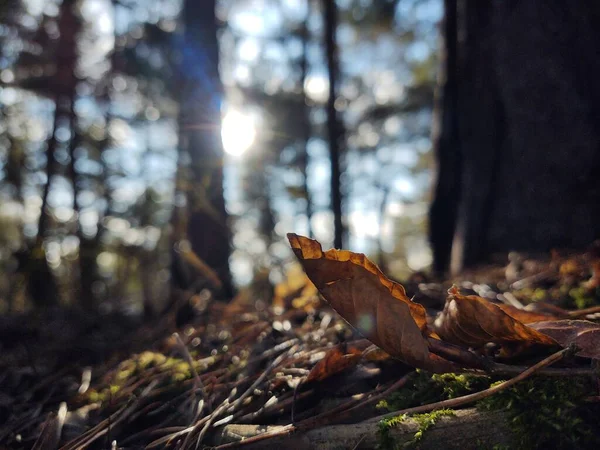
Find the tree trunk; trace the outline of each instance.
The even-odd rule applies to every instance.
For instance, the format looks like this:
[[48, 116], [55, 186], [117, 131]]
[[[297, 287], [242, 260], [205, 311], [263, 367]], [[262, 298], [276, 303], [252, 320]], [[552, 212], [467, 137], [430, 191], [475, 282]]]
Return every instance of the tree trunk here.
[[341, 151], [340, 146], [343, 133], [341, 124], [337, 114], [335, 103], [337, 96], [337, 85], [339, 74], [339, 68], [338, 53], [335, 36], [337, 28], [337, 7], [335, 1], [323, 0], [325, 29], [325, 43], [327, 58], [329, 85], [329, 95], [327, 103], [327, 129], [330, 149], [331, 171], [331, 205], [334, 218], [334, 248], [342, 248], [345, 232], [342, 218], [341, 175]]
[[433, 247], [435, 272], [443, 273], [449, 264], [458, 206], [460, 160], [458, 133], [458, 110], [457, 31], [457, 0], [445, 0], [444, 5], [446, 13], [443, 25], [443, 40], [441, 52], [441, 63], [436, 95], [432, 128], [433, 148], [438, 164], [434, 186], [434, 196], [430, 211], [430, 219], [429, 234]]
[[[600, 72], [600, 60], [594, 56], [600, 51], [600, 31], [595, 26], [600, 18], [600, 5], [592, 0], [580, 0], [573, 2], [494, 2], [490, 0], [459, 0], [455, 10], [449, 9], [447, 15], [458, 14], [457, 36], [446, 35], [448, 42], [456, 41], [458, 50], [456, 56], [458, 141], [438, 154], [439, 172], [450, 171], [455, 179], [449, 193], [438, 183], [437, 203], [444, 202], [444, 195], [458, 198], [458, 217], [439, 215], [432, 207], [431, 229], [454, 228], [451, 265], [453, 271], [481, 262], [493, 254], [511, 251], [546, 252], [553, 248], [582, 248], [600, 237], [600, 223], [593, 218], [600, 216], [600, 180], [596, 175], [600, 169], [600, 84], [595, 80]], [[437, 267], [446, 268], [445, 251], [450, 244], [448, 235], [431, 238]], [[449, 162], [459, 160], [459, 169]]]
[[48, 199], [51, 187], [52, 178], [56, 174], [58, 167], [55, 154], [58, 143], [56, 135], [60, 119], [64, 117], [69, 118], [72, 113], [72, 100], [75, 95], [75, 68], [77, 61], [77, 53], [76, 38], [81, 25], [80, 20], [74, 9], [76, 0], [63, 0], [58, 24], [60, 35], [58, 39], [56, 54], [56, 71], [51, 79], [50, 94], [55, 103], [55, 108], [52, 133], [46, 145], [46, 172], [47, 178], [42, 195], [42, 205], [38, 225], [38, 229], [36, 241], [28, 257], [28, 289], [33, 302], [38, 306], [45, 306], [56, 303], [58, 294], [56, 284], [46, 259], [43, 244], [49, 225]]
[[307, 233], [309, 237], [313, 238], [313, 232], [311, 220], [313, 215], [312, 200], [308, 184], [308, 164], [309, 160], [308, 145], [311, 135], [310, 109], [305, 87], [308, 73], [308, 54], [310, 39], [310, 35], [308, 27], [308, 23], [310, 19], [312, 10], [312, 0], [307, 0], [307, 9], [306, 16], [301, 29], [302, 46], [303, 48], [300, 66], [301, 74], [301, 91], [303, 99], [303, 114], [301, 123], [303, 143], [303, 148], [300, 149], [301, 155], [301, 167], [303, 178], [303, 185], [302, 187], [306, 202], [306, 207], [305, 211], [307, 219]]
[[180, 75], [183, 81], [180, 108], [180, 133], [182, 150], [189, 155], [191, 166], [192, 182], [187, 190], [187, 203], [190, 214], [187, 230], [187, 238], [191, 244], [192, 251], [218, 274], [223, 285], [222, 294], [225, 298], [231, 298], [233, 294], [232, 281], [228, 263], [230, 252], [230, 232], [228, 227], [223, 190], [223, 169], [224, 155], [220, 136], [221, 126], [221, 105], [223, 97], [223, 90], [218, 73], [219, 57], [215, 11], [215, 0], [205, 1], [185, 0], [183, 10], [184, 33], [182, 42]]

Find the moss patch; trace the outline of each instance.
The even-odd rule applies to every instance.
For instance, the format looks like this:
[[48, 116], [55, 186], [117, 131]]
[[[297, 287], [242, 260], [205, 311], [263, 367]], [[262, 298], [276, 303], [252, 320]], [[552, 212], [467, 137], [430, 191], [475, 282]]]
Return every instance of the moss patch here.
[[[520, 449], [543, 448], [554, 448], [561, 449], [584, 448], [600, 446], [600, 434], [596, 419], [600, 414], [600, 405], [584, 402], [585, 396], [594, 395], [596, 389], [591, 379], [576, 377], [563, 378], [533, 377], [478, 403], [477, 407], [483, 410], [504, 410], [508, 415], [509, 425], [515, 436], [515, 441]], [[421, 370], [405, 387], [379, 403], [376, 407], [390, 411], [394, 411], [457, 397], [483, 390], [496, 383], [489, 377], [460, 374], [430, 374]], [[390, 436], [389, 430], [405, 420], [407, 416], [399, 416], [379, 422], [380, 449], [399, 448]], [[419, 418], [427, 423], [429, 414]]]
[[430, 413], [422, 414], [417, 414], [409, 417], [417, 423], [419, 427], [412, 440], [401, 445], [395, 442], [390, 435], [390, 430], [406, 420], [408, 416], [404, 415], [381, 420], [379, 423], [379, 443], [378, 448], [383, 449], [388, 449], [409, 448], [417, 444], [423, 437], [426, 431], [436, 424], [441, 417], [454, 416], [454, 411], [450, 409], [441, 409]]
[[[131, 389], [126, 389], [127, 386], [136, 386], [137, 382], [147, 377], [161, 377], [163, 386], [175, 386], [193, 377], [193, 371], [188, 362], [180, 358], [169, 357], [157, 352], [146, 351], [121, 362], [117, 368], [105, 379], [102, 388], [88, 390], [84, 399], [85, 403], [103, 403], [110, 400], [114, 401], [122, 395], [126, 397], [132, 394]], [[198, 373], [202, 373], [217, 361], [214, 356], [193, 362], [194, 368]], [[140, 387], [144, 386], [143, 382]]]
[[378, 403], [377, 407], [391, 412], [398, 410], [458, 397], [485, 389], [491, 385], [492, 381], [489, 377], [450, 373], [444, 374], [433, 374], [423, 371], [417, 371], [416, 376], [403, 388], [390, 396], [386, 399]]
[[509, 425], [515, 435], [516, 441], [520, 449], [543, 448], [567, 449], [580, 448], [593, 448], [600, 445], [600, 439], [595, 428], [599, 409], [597, 405], [590, 405], [583, 402], [584, 397], [593, 391], [588, 380], [580, 378], [532, 378], [479, 402], [477, 406], [484, 410], [503, 410], [508, 413]]

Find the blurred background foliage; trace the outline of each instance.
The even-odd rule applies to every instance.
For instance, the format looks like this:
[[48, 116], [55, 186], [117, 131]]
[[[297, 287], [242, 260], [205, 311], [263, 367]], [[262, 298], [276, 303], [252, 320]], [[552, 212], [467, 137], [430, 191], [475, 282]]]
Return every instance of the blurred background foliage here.
[[[329, 248], [334, 239], [330, 186], [331, 169], [327, 131], [328, 72], [323, 2], [312, 0], [220, 0], [193, 7], [193, 0], [22, 0], [0, 3], [0, 310], [4, 312], [57, 304], [141, 312], [144, 308], [157, 311], [167, 300], [173, 272], [172, 261], [187, 242], [222, 240], [221, 253], [231, 244], [229, 262], [235, 285], [244, 286], [261, 277], [274, 285], [284, 280], [291, 256], [284, 234], [289, 231], [312, 236]], [[345, 228], [344, 247], [370, 255], [391, 276], [402, 278], [412, 271], [426, 269], [432, 261], [425, 231], [432, 163], [430, 133], [438, 56], [438, 27], [444, 11], [441, 0], [337, 0], [338, 18], [335, 35], [339, 60], [335, 106], [340, 123], [342, 212]], [[224, 178], [220, 194], [213, 187], [220, 184], [208, 153], [195, 154], [193, 130], [203, 130], [202, 140], [221, 135], [225, 157], [219, 160], [220, 144], [210, 145]], [[208, 23], [216, 24], [220, 57], [211, 57], [210, 41], [190, 43], [191, 32]], [[221, 236], [194, 215], [198, 210], [223, 219], [221, 226], [229, 230]], [[211, 206], [223, 195], [227, 218]], [[210, 74], [219, 69], [218, 83]]]

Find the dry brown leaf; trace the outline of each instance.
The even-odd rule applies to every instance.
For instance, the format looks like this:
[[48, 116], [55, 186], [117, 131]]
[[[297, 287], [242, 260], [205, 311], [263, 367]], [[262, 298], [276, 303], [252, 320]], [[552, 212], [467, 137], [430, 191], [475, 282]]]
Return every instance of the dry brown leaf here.
[[334, 249], [324, 252], [319, 242], [305, 237], [289, 233], [288, 238], [292, 248], [308, 276], [332, 307], [364, 336], [391, 355], [415, 367], [438, 371], [457, 370], [451, 363], [429, 352], [427, 342], [424, 337], [428, 332], [425, 308], [421, 305], [414, 303], [407, 297], [404, 289], [401, 285], [390, 280], [363, 254]]
[[557, 321], [549, 321], [530, 324], [529, 327], [551, 337], [558, 342], [561, 346], [566, 347], [573, 343], [578, 347], [579, 351], [576, 355], [584, 357], [600, 359], [600, 324], [584, 320], [561, 320]]
[[325, 355], [311, 370], [305, 382], [321, 381], [331, 376], [341, 372], [357, 365], [362, 357], [362, 351], [356, 348], [351, 346], [348, 349], [346, 345], [340, 344], [328, 351]]
[[525, 325], [505, 312], [496, 305], [478, 296], [462, 296], [457, 287], [453, 286], [449, 291], [444, 310], [435, 323], [437, 333], [444, 340], [456, 344], [479, 348], [490, 342], [505, 345], [517, 346], [521, 348], [534, 345], [557, 346], [557, 341]]
[[365, 349], [362, 354], [363, 359], [367, 361], [377, 362], [386, 361], [392, 357], [388, 353], [383, 350], [375, 345], [371, 344], [371, 346]]
[[503, 304], [497, 304], [496, 306], [513, 318], [524, 324], [526, 324], [543, 321], [549, 321], [558, 320], [561, 318], [555, 315], [521, 309], [515, 307], [511, 305]]

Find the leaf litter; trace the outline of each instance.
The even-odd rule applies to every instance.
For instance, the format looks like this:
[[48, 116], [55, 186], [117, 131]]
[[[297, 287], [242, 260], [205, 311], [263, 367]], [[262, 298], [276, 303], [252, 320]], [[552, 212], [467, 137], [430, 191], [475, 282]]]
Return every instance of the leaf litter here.
[[[439, 302], [436, 308], [413, 302], [402, 285], [389, 279], [364, 255], [343, 250], [323, 251], [319, 242], [296, 235], [288, 235], [293, 250], [314, 286], [300, 275], [286, 286], [277, 287], [273, 307], [259, 307], [246, 290], [227, 305], [211, 299], [203, 303], [195, 319], [174, 336], [173, 315], [162, 317], [157, 323], [134, 330], [131, 324], [107, 326], [113, 331], [91, 337], [82, 331], [77, 337], [78, 350], [50, 357], [57, 347], [67, 349], [74, 337], [38, 339], [47, 322], [41, 321], [33, 334], [0, 356], [3, 371], [0, 387], [0, 441], [13, 448], [49, 448], [59, 442], [60, 448], [104, 448], [114, 440], [116, 448], [193, 448], [204, 445], [238, 446], [242, 443], [226, 444], [226, 424], [281, 425], [279, 431], [246, 438], [247, 443], [331, 424], [364, 421], [377, 414], [375, 404], [394, 392], [400, 392], [414, 368], [440, 373], [461, 372], [504, 379], [513, 375], [512, 384], [531, 375], [595, 375], [589, 361], [598, 358], [600, 326], [592, 321], [600, 310], [588, 300], [596, 298], [597, 260], [552, 261], [539, 271], [545, 276], [525, 275], [522, 283], [491, 280], [488, 284], [457, 280], [446, 296], [426, 294]], [[586, 300], [588, 309], [582, 312], [572, 311], [573, 293]], [[505, 294], [514, 296], [516, 303], [531, 303], [523, 309], [496, 301]], [[474, 393], [454, 400], [450, 407], [457, 407], [478, 397]], [[544, 289], [544, 297], [533, 303], [525, 300], [539, 294], [535, 289]], [[415, 407], [422, 412], [439, 407], [434, 403]], [[432, 287], [421, 282], [413, 295]], [[332, 312], [320, 301], [316, 290], [337, 313]], [[111, 343], [112, 347], [95, 350], [99, 342]], [[530, 283], [532, 279], [543, 280], [542, 288]], [[443, 292], [439, 283], [433, 292]], [[69, 335], [65, 325], [57, 327]], [[437, 318], [430, 313], [439, 310]]]

